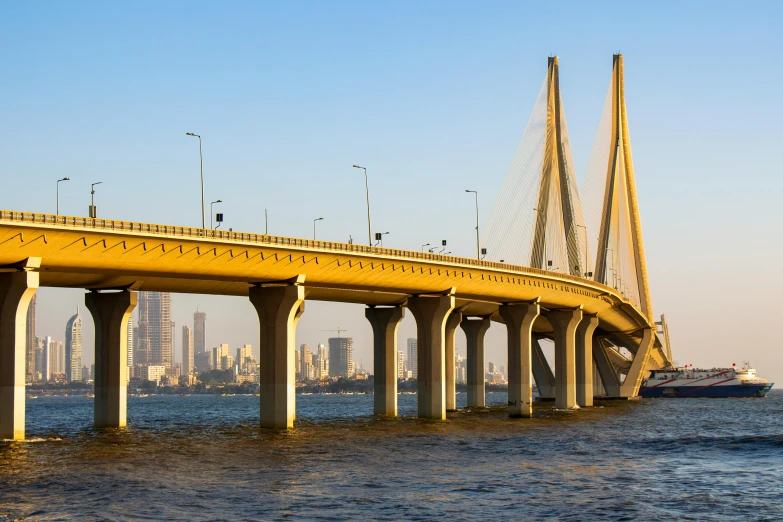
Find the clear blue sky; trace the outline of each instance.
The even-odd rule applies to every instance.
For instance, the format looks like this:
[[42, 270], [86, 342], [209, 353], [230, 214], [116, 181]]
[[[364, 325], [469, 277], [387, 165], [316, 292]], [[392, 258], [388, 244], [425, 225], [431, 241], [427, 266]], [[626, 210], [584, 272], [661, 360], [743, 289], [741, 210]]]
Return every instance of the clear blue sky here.
[[[86, 215], [91, 181], [103, 181], [95, 196], [102, 217], [191, 225], [200, 224], [197, 142], [186, 131], [203, 134], [207, 200], [224, 199], [225, 226], [244, 231], [262, 231], [264, 207], [269, 209], [271, 234], [310, 236], [313, 218], [321, 216], [319, 236], [335, 240], [366, 238], [363, 179], [352, 163], [368, 166], [375, 230], [390, 231], [385, 245], [411, 249], [446, 238], [455, 254], [472, 255], [473, 206], [465, 187], [480, 190], [483, 222], [499, 189], [545, 73], [548, 54], [560, 56], [561, 83], [575, 162], [581, 175], [588, 158], [609, 79], [612, 53], [625, 54], [627, 104], [655, 310], [668, 314], [676, 357], [682, 363], [723, 365], [749, 358], [765, 374], [783, 382], [783, 353], [776, 325], [783, 284], [779, 265], [783, 222], [780, 146], [783, 3], [775, 2], [606, 2], [336, 2], [185, 2], [118, 3], [6, 2], [0, 5], [0, 208], [52, 213], [57, 177], [70, 176], [73, 181], [61, 185], [61, 213]], [[342, 325], [356, 339], [356, 359], [371, 364], [370, 329], [359, 306], [310, 303], [299, 327], [299, 341], [313, 345], [330, 335], [322, 330]], [[200, 305], [209, 315], [209, 343], [259, 344], [252, 306], [238, 298], [200, 297]], [[60, 338], [70, 311], [83, 301], [81, 290], [41, 290], [38, 334]], [[197, 296], [174, 297], [176, 324], [191, 324]], [[505, 362], [504, 327], [495, 324], [489, 338], [488, 359]], [[399, 338], [414, 335], [414, 322], [407, 317]]]

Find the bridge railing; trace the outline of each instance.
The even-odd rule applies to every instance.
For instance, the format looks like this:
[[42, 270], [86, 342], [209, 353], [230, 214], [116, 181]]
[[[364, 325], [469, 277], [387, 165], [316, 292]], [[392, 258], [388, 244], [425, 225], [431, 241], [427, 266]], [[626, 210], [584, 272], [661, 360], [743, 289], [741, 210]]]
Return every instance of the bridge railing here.
[[378, 255], [400, 259], [457, 264], [461, 266], [517, 272], [525, 274], [553, 277], [563, 280], [568, 280], [583, 284], [587, 281], [612, 293], [617, 291], [595, 281], [568, 274], [524, 266], [453, 256], [405, 250], [384, 248], [328, 241], [313, 240], [221, 230], [213, 230], [171, 225], [165, 225], [116, 220], [0, 210], [0, 221], [62, 226], [83, 229], [91, 229], [224, 241], [309, 248], [327, 251]]

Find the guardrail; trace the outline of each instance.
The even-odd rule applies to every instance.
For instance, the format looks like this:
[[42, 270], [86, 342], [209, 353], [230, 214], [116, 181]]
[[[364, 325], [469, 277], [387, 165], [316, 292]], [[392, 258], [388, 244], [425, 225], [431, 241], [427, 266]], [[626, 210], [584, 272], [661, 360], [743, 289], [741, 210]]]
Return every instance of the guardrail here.
[[587, 283], [611, 293], [621, 293], [596, 281], [567, 274], [529, 267], [461, 257], [404, 250], [383, 248], [328, 241], [311, 240], [268, 235], [219, 230], [213, 230], [180, 226], [154, 224], [126, 221], [0, 210], [0, 221], [61, 226], [82, 229], [116, 231], [177, 237], [237, 242], [310, 248], [328, 251], [378, 255], [414, 261], [431, 261], [476, 268], [494, 269], [524, 274], [551, 277], [583, 284]]

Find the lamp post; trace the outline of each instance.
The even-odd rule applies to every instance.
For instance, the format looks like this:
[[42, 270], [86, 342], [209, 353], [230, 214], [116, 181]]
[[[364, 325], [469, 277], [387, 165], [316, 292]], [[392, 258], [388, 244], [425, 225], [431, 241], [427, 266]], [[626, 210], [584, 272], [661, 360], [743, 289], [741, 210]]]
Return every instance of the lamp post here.
[[376, 233], [375, 238], [378, 242], [377, 241], [376, 246], [379, 244], [382, 249], [383, 247], [383, 235], [387, 235], [391, 232], [383, 232], [381, 233]]
[[422, 250], [420, 251], [424, 252], [424, 248], [431, 245], [429, 244], [431, 243], [429, 243], [422, 245], [421, 249], [422, 247]]
[[320, 218], [315, 218], [313, 221], [313, 239], [315, 242], [316, 238], [316, 222], [325, 219], [322, 217], [318, 217]]
[[210, 228], [213, 229], [213, 214], [214, 216], [213, 209], [213, 205], [218, 203], [222, 203], [222, 200], [219, 199], [210, 203]]
[[201, 186], [201, 195], [202, 225], [202, 229], [206, 228], [205, 227], [205, 216], [204, 187], [203, 162], [202, 139], [200, 135], [188, 131], [185, 135], [193, 137], [197, 137], [199, 141], [200, 164]]
[[476, 217], [476, 237], [477, 259], [480, 260], [481, 258], [480, 254], [479, 233], [479, 220], [478, 197], [478, 192], [474, 190], [470, 190], [466, 189], [465, 192], [468, 193], [474, 193], [475, 197]]
[[102, 182], [96, 182], [91, 184], [91, 204], [89, 210], [89, 217], [94, 219], [97, 218], [97, 209], [94, 204], [94, 197], [95, 191], [94, 187], [99, 184], [102, 184]]
[[70, 181], [70, 177], [64, 177], [64, 178], [57, 180], [57, 189], [56, 210], [56, 215], [59, 215], [59, 183], [63, 181]]
[[370, 212], [369, 191], [368, 184], [367, 169], [358, 165], [354, 164], [353, 167], [364, 170], [365, 181], [366, 191], [367, 213], [368, 221], [368, 245], [372, 247], [371, 223]]

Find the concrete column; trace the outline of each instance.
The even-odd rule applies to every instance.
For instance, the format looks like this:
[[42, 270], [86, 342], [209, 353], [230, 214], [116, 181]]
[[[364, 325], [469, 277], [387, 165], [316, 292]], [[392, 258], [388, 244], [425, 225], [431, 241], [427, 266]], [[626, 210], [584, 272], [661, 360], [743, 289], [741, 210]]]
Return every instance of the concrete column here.
[[472, 408], [482, 408], [486, 406], [485, 397], [484, 347], [484, 336], [490, 325], [490, 319], [487, 317], [475, 319], [463, 319], [460, 325], [466, 335], [467, 347], [467, 407]]
[[455, 370], [455, 338], [456, 330], [462, 319], [462, 313], [458, 310], [454, 310], [448, 317], [445, 328], [445, 338], [446, 342], [445, 355], [446, 400], [446, 408], [447, 412], [451, 412], [456, 411], [456, 393]]
[[593, 365], [594, 365], [592, 352], [593, 334], [599, 322], [597, 317], [593, 316], [584, 316], [577, 328], [576, 337], [576, 398], [577, 404], [581, 407], [593, 406]]
[[95, 331], [94, 425], [99, 428], [108, 427], [125, 427], [127, 422], [126, 414], [127, 410], [127, 325], [138, 299], [137, 293], [129, 290], [116, 292], [90, 292], [85, 295], [85, 303], [93, 318]]
[[446, 321], [455, 304], [455, 300], [453, 295], [445, 296], [417, 296], [409, 299], [407, 306], [416, 319], [417, 327], [418, 353], [418, 414], [420, 418], [443, 420], [446, 418], [445, 385], [445, 327]]
[[[37, 272], [27, 271], [23, 268], [15, 272], [0, 273], [0, 439], [24, 440], [25, 434], [26, 317], [30, 302], [38, 286], [39, 277]], [[39, 266], [40, 258], [35, 266]]]
[[397, 383], [398, 377], [397, 358], [397, 332], [399, 324], [404, 316], [404, 308], [399, 307], [369, 307], [365, 309], [365, 315], [371, 324], [373, 329], [374, 371], [374, 413], [377, 415], [397, 417]]
[[509, 417], [521, 417], [528, 418], [532, 417], [532, 348], [533, 344], [532, 331], [533, 324], [540, 312], [540, 306], [536, 303], [521, 303], [521, 304], [500, 305], [499, 312], [504, 321], [507, 328], [508, 350], [508, 413]]
[[263, 428], [284, 429], [292, 428], [295, 417], [295, 342], [296, 324], [304, 309], [304, 288], [300, 285], [304, 278], [300, 275], [296, 283], [283, 286], [251, 287], [249, 297], [259, 316], [260, 330], [260, 358], [259, 362], [260, 374], [260, 423]]
[[561, 310], [549, 312], [548, 318], [554, 329], [555, 347], [555, 407], [561, 409], [579, 409], [576, 400], [576, 381], [575, 358], [576, 332], [577, 327], [582, 318], [582, 310]]

